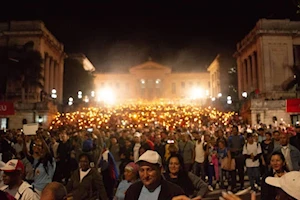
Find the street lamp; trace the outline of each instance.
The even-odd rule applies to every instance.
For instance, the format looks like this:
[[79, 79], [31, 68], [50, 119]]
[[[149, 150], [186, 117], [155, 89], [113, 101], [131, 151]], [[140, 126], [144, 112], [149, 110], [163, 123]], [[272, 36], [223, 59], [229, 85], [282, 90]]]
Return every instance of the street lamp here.
[[79, 90], [78, 93], [78, 99], [82, 99], [82, 91]]
[[56, 99], [57, 97], [57, 93], [56, 89], [53, 88], [51, 92], [51, 98]]
[[69, 106], [73, 105], [73, 101], [74, 101], [73, 97], [69, 97], [68, 101], [69, 99], [68, 104]]

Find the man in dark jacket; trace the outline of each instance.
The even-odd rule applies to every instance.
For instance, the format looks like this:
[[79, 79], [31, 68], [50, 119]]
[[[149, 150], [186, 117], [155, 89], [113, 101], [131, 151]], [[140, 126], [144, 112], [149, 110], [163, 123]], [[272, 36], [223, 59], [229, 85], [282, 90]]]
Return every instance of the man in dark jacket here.
[[125, 200], [151, 199], [152, 200], [171, 200], [173, 197], [185, 194], [184, 193], [183, 190], [178, 186], [163, 179], [161, 174], [162, 166], [162, 161], [160, 155], [156, 151], [148, 150], [140, 156], [137, 162], [139, 166], [139, 171], [140, 181], [136, 182], [130, 186], [126, 192], [125, 196]]

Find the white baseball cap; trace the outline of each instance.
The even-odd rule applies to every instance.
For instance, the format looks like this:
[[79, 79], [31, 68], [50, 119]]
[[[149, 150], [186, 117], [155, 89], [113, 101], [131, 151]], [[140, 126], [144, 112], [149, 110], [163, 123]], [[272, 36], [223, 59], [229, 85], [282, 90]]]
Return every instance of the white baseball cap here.
[[134, 132], [134, 137], [141, 137], [141, 133], [137, 132], [135, 134]]
[[298, 171], [293, 171], [289, 172], [280, 177], [267, 177], [266, 179], [266, 183], [273, 186], [281, 188], [285, 192], [289, 195], [297, 199], [300, 199], [300, 172]]
[[0, 169], [1, 170], [5, 172], [9, 172], [18, 171], [24, 172], [24, 168], [25, 170], [23, 163], [22, 164], [21, 160], [15, 159], [11, 159], [13, 160], [10, 160], [2, 167]]
[[136, 162], [137, 163], [143, 161], [154, 164], [159, 164], [159, 166], [162, 166], [162, 162], [161, 157], [156, 151], [150, 150], [148, 150], [142, 154]]

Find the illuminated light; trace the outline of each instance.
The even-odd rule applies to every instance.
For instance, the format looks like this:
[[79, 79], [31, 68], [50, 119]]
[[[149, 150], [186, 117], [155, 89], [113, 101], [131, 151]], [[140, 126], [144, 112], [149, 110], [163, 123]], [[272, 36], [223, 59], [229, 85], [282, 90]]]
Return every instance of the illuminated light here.
[[156, 82], [156, 84], [159, 84], [161, 80], [159, 79], [157, 79]]
[[243, 92], [242, 95], [242, 97], [247, 98], [247, 92]]
[[222, 93], [218, 93], [217, 97], [218, 95], [218, 97], [222, 97]]
[[205, 96], [205, 91], [201, 88], [193, 88], [190, 92], [190, 98], [193, 99], [197, 99], [204, 98]]
[[95, 91], [91, 91], [91, 97], [95, 97]]
[[54, 94], [58, 93], [57, 92], [56, 89], [52, 89], [51, 93]]
[[217, 99], [214, 97], [212, 97], [211, 100], [214, 101]]
[[115, 95], [112, 89], [106, 88], [103, 89], [98, 91], [100, 92], [96, 93], [98, 94], [97, 97], [97, 101], [103, 101], [105, 103], [110, 104], [114, 104], [116, 99], [115, 96]]
[[141, 79], [141, 84], [145, 84], [145, 80], [143, 79]]

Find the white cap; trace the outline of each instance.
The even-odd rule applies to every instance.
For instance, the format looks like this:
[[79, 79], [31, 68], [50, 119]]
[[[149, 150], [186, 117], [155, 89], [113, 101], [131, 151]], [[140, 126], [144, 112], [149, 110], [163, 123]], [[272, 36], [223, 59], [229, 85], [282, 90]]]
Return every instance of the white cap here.
[[289, 195], [297, 199], [300, 199], [300, 172], [298, 171], [292, 171], [285, 174], [279, 178], [280, 177], [267, 177], [266, 179], [266, 183], [273, 186], [281, 188], [285, 192]]
[[137, 132], [135, 134], [134, 132], [134, 137], [140, 137], [141, 135], [141, 133]]
[[150, 150], [148, 150], [142, 154], [136, 162], [137, 163], [143, 161], [154, 164], [159, 164], [159, 166], [162, 166], [162, 161], [160, 156], [156, 151]]

